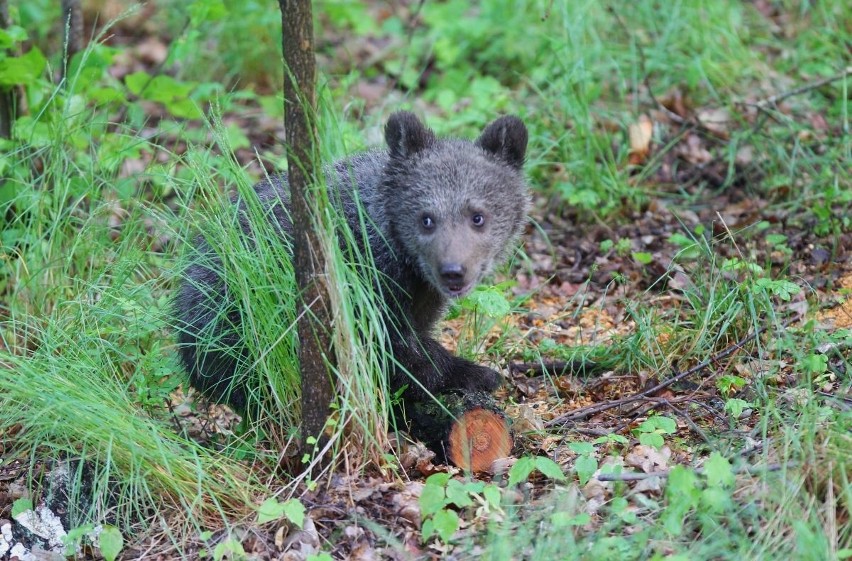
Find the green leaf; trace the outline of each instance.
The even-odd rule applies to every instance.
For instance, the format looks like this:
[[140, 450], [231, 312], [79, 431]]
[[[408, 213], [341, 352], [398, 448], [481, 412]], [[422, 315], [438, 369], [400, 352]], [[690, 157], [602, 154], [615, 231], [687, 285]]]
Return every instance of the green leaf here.
[[664, 439], [660, 434], [656, 433], [641, 433], [639, 436], [639, 441], [642, 445], [649, 446], [653, 447], [657, 449], [661, 449], [664, 444]]
[[445, 494], [445, 489], [441, 486], [428, 484], [428, 479], [427, 483], [424, 487], [419, 498], [419, 503], [422, 517], [427, 517], [433, 514], [442, 508], [447, 505]]
[[656, 416], [652, 418], [654, 419], [658, 430], [662, 432], [667, 434], [671, 434], [675, 433], [677, 428], [676, 421], [670, 417], [664, 416]]
[[323, 552], [309, 555], [305, 558], [305, 561], [333, 561], [333, 557], [330, 554]]
[[533, 457], [528, 456], [524, 456], [517, 461], [509, 470], [509, 476], [508, 485], [511, 486], [527, 480], [529, 476], [535, 468], [535, 462]]
[[700, 497], [700, 502], [703, 508], [702, 511], [705, 507], [708, 511], [716, 513], [725, 511], [732, 503], [730, 490], [719, 487], [710, 487], [703, 490]]
[[128, 75], [123, 78], [128, 89], [133, 95], [140, 96], [142, 92], [151, 81], [151, 76], [147, 73], [143, 71], [139, 71]]
[[646, 265], [651, 263], [653, 259], [652, 253], [642, 252], [633, 252], [632, 256], [634, 260], [643, 265]]
[[241, 559], [246, 556], [245, 551], [241, 543], [236, 539], [232, 537], [219, 543], [215, 548], [213, 554], [213, 560], [220, 561], [227, 553], [232, 560], [233, 558]]
[[799, 363], [805, 373], [812, 374], [822, 374], [828, 369], [828, 358], [826, 355], [813, 353], [808, 355], [803, 359]]
[[19, 26], [13, 25], [5, 29], [0, 29], [0, 50], [6, 50], [21, 42], [25, 41], [28, 37], [26, 30]]
[[499, 487], [493, 484], [487, 484], [483, 490], [483, 495], [487, 502], [489, 506], [492, 510], [499, 510], [502, 496]]
[[500, 318], [506, 316], [511, 310], [511, 305], [502, 293], [492, 287], [486, 287], [474, 290], [461, 304], [465, 309], [471, 309], [491, 318]]
[[285, 518], [300, 528], [304, 527], [305, 507], [298, 499], [290, 499], [284, 502], [280, 502], [275, 498], [267, 498], [258, 508], [258, 524], [262, 524], [271, 521]]
[[20, 514], [29, 510], [33, 510], [33, 505], [32, 500], [28, 498], [23, 497], [18, 499], [13, 502], [11, 514], [13, 518], [17, 517]]
[[152, 78], [150, 85], [144, 91], [144, 98], [154, 101], [166, 103], [187, 98], [192, 90], [193, 85], [182, 82], [168, 75], [159, 75]]
[[197, 103], [191, 99], [186, 98], [178, 100], [167, 102], [166, 106], [170, 113], [177, 117], [189, 119], [197, 119], [203, 117], [203, 112]]
[[668, 241], [673, 244], [683, 248], [691, 246], [695, 244], [694, 240], [680, 233], [674, 233], [669, 237]]
[[421, 526], [421, 542], [426, 543], [429, 539], [435, 532], [435, 528], [434, 525], [432, 517], [424, 520]]
[[598, 469], [598, 463], [596, 459], [590, 456], [583, 455], [578, 457], [575, 462], [574, 467], [578, 477], [580, 485], [585, 485], [591, 478]]
[[768, 234], [765, 239], [768, 244], [774, 246], [786, 243], [788, 239], [786, 235], [780, 234]]
[[728, 459], [717, 452], [712, 452], [704, 464], [704, 473], [707, 479], [708, 486], [730, 486], [734, 484], [735, 478], [732, 467]]
[[123, 548], [124, 542], [122, 535], [118, 528], [110, 525], [105, 525], [98, 537], [99, 543], [99, 547], [101, 554], [106, 561], [114, 561]]
[[459, 527], [459, 520], [458, 516], [454, 511], [443, 509], [436, 512], [432, 519], [435, 530], [442, 541], [447, 543]]
[[470, 493], [466, 486], [459, 481], [454, 479], [453, 479], [448, 482], [446, 489], [447, 504], [454, 504], [459, 507], [462, 508], [473, 505], [473, 501], [471, 500]]
[[293, 498], [288, 500], [283, 503], [285, 517], [291, 522], [299, 528], [303, 528], [305, 515], [305, 506], [297, 499]]
[[0, 86], [7, 86], [22, 85], [27, 86], [33, 84], [42, 74], [46, 66], [47, 61], [38, 48], [32, 47], [27, 53], [19, 57], [10, 57], [5, 59], [0, 67]]
[[592, 443], [586, 442], [570, 442], [568, 445], [569, 449], [580, 455], [588, 455], [594, 453], [594, 447]]
[[566, 479], [566, 477], [561, 468], [558, 464], [549, 458], [542, 456], [537, 456], [535, 459], [535, 468], [544, 475], [557, 481], [562, 481]]
[[441, 487], [445, 487], [451, 478], [450, 474], [445, 472], [441, 472], [433, 474], [427, 478], [425, 483], [427, 486], [432, 485], [436, 485]]
[[728, 411], [733, 418], [739, 418], [747, 407], [751, 406], [751, 403], [748, 401], [736, 398], [733, 398], [726, 400], [724, 408], [727, 412]]

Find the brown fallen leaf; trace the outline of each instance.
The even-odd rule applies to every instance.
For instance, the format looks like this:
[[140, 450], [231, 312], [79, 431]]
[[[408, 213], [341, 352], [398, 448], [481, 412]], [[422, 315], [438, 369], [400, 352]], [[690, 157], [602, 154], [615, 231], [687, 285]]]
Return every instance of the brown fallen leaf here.
[[637, 122], [630, 125], [628, 130], [630, 146], [629, 157], [629, 163], [632, 165], [639, 165], [645, 162], [650, 152], [651, 143], [653, 135], [653, 123], [649, 117], [643, 114], [639, 118]]

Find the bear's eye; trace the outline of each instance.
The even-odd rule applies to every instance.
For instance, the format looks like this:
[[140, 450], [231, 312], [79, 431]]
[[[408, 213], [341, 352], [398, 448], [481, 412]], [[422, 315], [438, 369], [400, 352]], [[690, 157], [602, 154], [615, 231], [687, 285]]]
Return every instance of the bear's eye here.
[[478, 227], [482, 227], [485, 223], [485, 219], [483, 215], [477, 213], [472, 216], [472, 222], [474, 226]]
[[421, 218], [422, 227], [426, 230], [432, 230], [435, 225], [434, 221], [431, 216], [427, 215], [423, 215]]

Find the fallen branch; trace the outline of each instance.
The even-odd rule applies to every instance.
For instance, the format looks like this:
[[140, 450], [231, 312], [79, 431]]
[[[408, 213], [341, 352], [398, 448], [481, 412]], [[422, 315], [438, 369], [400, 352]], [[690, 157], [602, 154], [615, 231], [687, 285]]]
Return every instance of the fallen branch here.
[[[666, 478], [670, 474], [671, 470], [664, 470], [655, 472], [625, 472], [617, 474], [598, 474], [593, 478], [601, 482], [620, 481], [636, 481], [649, 479], [655, 477]], [[733, 469], [733, 473], [737, 474], [746, 473], [750, 474], [775, 472], [787, 468], [797, 467], [797, 462], [789, 462], [781, 464], [776, 463], [765, 466], [741, 466]], [[694, 471], [698, 474], [704, 474], [704, 468], [698, 468]]]
[[510, 373], [524, 373], [533, 376], [539, 376], [547, 374], [563, 374], [566, 372], [573, 374], [588, 375], [603, 369], [601, 365], [594, 362], [580, 359], [581, 360], [563, 361], [549, 361], [522, 363], [510, 363], [508, 366]]
[[584, 407], [556, 418], [546, 423], [547, 428], [559, 425], [563, 425], [570, 421], [579, 420], [608, 410], [639, 401], [651, 396], [681, 380], [704, 370], [709, 366], [718, 362], [739, 350], [765, 330], [765, 328], [759, 328], [751, 334], [736, 343], [697, 365], [668, 379], [652, 387], [627, 397], [607, 402]]
[[819, 88], [823, 86], [843, 79], [852, 74], [852, 66], [846, 68], [841, 72], [835, 75], [821, 79], [811, 83], [805, 84], [797, 88], [771, 96], [759, 101], [751, 103], [744, 103], [744, 105], [764, 108], [770, 105], [774, 105], [788, 98], [803, 94]]

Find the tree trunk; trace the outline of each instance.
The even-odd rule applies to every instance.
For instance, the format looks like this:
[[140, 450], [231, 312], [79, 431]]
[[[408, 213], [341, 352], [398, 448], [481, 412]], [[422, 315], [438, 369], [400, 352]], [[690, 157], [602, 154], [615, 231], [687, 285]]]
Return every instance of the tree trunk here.
[[333, 389], [327, 363], [333, 361], [328, 292], [325, 258], [318, 233], [322, 218], [320, 203], [327, 198], [318, 195], [323, 187], [319, 184], [318, 137], [316, 125], [316, 64], [314, 52], [312, 9], [310, 0], [279, 0], [283, 32], [285, 121], [289, 185], [291, 193], [291, 212], [294, 229], [294, 265], [300, 297], [298, 301], [298, 321], [299, 355], [302, 384], [301, 404], [303, 449], [308, 452], [307, 439], [313, 437], [322, 442], [322, 432], [329, 415]]
[[81, 4], [81, 0], [61, 0], [61, 4], [66, 53], [66, 59], [62, 70], [63, 76], [67, 69], [67, 66], [73, 56], [82, 50], [83, 46], [83, 17]]
[[498, 406], [493, 396], [484, 392], [451, 392], [437, 395], [437, 401], [411, 402], [405, 404], [409, 422], [409, 432], [415, 438], [422, 441], [441, 458], [463, 469], [476, 472], [489, 471], [494, 460], [510, 456], [513, 444], [513, 436], [505, 415]]
[[[12, 125], [16, 116], [16, 106], [15, 91], [13, 86], [8, 87], [0, 86], [0, 138], [11, 138]], [[0, 0], [0, 29], [7, 29], [11, 24], [9, 17], [8, 6], [7, 0]]]

